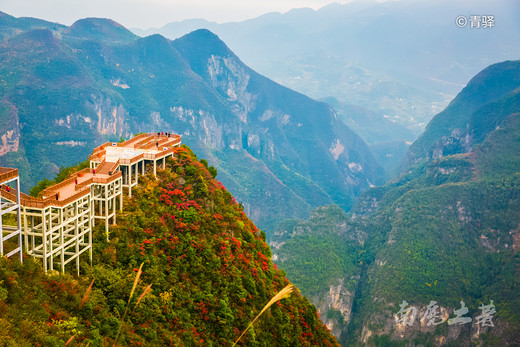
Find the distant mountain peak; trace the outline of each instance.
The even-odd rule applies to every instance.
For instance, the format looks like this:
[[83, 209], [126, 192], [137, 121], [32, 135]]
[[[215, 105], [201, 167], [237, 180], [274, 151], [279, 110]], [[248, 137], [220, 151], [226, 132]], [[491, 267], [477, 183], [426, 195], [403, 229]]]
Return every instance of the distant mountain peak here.
[[81, 27], [86, 25], [95, 26], [99, 28], [101, 28], [105, 26], [113, 26], [121, 28], [125, 28], [120, 24], [111, 19], [107, 18], [93, 17], [88, 17], [86, 18], [80, 19], [75, 22], [71, 25], [71, 28], [76, 28]]
[[209, 30], [205, 29], [198, 29], [187, 34], [173, 41], [173, 45], [177, 50], [185, 55], [192, 63], [192, 67], [196, 72], [204, 74], [209, 56], [220, 56], [222, 57], [231, 56], [235, 57], [235, 55], [219, 37]]
[[99, 40], [111, 42], [125, 42], [134, 40], [138, 38], [137, 36], [120, 24], [110, 19], [102, 18], [96, 18], [92, 17], [90, 18], [80, 19], [74, 23], [65, 31], [64, 35], [69, 37], [78, 38]]
[[160, 34], [154, 34], [145, 37], [141, 39], [140, 40], [144, 42], [156, 42], [162, 44], [167, 43], [165, 44], [169, 44], [171, 41], [162, 35]]
[[223, 43], [218, 36], [209, 30], [207, 29], [197, 29], [184, 36], [185, 39], [204, 42], [206, 43], [209, 42], [217, 42], [223, 44]]
[[29, 41], [35, 44], [48, 47], [58, 47], [59, 44], [52, 31], [47, 29], [34, 29], [36, 30], [29, 31], [21, 34], [17, 37], [12, 39], [19, 42]]

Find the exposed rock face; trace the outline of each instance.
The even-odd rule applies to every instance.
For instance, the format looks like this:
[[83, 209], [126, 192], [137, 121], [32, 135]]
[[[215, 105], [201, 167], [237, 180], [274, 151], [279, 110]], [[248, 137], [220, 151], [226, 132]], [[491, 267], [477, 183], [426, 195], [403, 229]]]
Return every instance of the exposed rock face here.
[[[320, 297], [315, 297], [311, 298], [312, 301], [317, 308], [322, 320], [331, 331], [333, 335], [339, 339], [342, 333], [346, 331], [347, 326], [350, 320], [352, 304], [354, 296], [353, 292], [349, 292], [344, 285], [344, 279], [339, 279], [337, 285], [330, 285], [329, 291]], [[336, 312], [340, 312], [339, 316]]]
[[345, 148], [340, 142], [337, 138], [333, 143], [329, 149], [330, 153], [331, 153], [335, 160], [337, 160], [341, 153], [343, 153], [343, 152]]
[[[128, 128], [127, 121], [128, 113], [123, 105], [112, 105], [112, 100], [108, 98], [92, 96], [92, 104], [89, 105], [93, 110], [97, 116], [97, 125], [96, 130], [99, 135], [108, 135], [123, 136]], [[157, 123], [156, 119], [155, 123]]]
[[9, 117], [3, 121], [6, 123], [4, 127], [3, 125], [0, 130], [0, 157], [9, 152], [14, 152], [18, 151], [20, 142], [20, 129], [18, 111], [14, 105], [7, 103], [6, 107]]
[[228, 101], [234, 102], [233, 112], [242, 123], [247, 123], [247, 115], [255, 110], [255, 96], [247, 91], [250, 77], [245, 68], [238, 63], [237, 60], [230, 57], [223, 57], [212, 55], [208, 61], [207, 67], [211, 82], [214, 88], [227, 95]]
[[8, 130], [4, 132], [1, 136], [0, 152], [0, 156], [1, 156], [9, 152], [14, 152], [18, 151], [19, 145], [19, 140], [20, 136], [16, 129], [11, 129], [13, 130]]

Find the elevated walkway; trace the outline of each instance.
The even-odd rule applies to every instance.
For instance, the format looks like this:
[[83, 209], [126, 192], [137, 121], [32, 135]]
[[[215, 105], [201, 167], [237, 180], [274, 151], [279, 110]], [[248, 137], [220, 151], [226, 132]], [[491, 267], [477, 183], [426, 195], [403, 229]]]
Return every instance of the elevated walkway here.
[[146, 166], [152, 167], [155, 175], [158, 164], [165, 167], [165, 159], [169, 156], [173, 156], [174, 150], [181, 144], [181, 137], [177, 135], [141, 134], [123, 143], [114, 143], [108, 142], [95, 148], [90, 158], [90, 167], [73, 174], [63, 181], [47, 188], [40, 193], [38, 197], [32, 197], [20, 192], [20, 184], [17, 169], [0, 168], [0, 254], [9, 257], [19, 253], [21, 261], [23, 248], [29, 255], [42, 259], [45, 271], [59, 269], [64, 272], [67, 264], [75, 261], [78, 276], [80, 268], [80, 256], [87, 251], [92, 264], [92, 230], [95, 223], [104, 223], [108, 238], [109, 225], [116, 223], [117, 212], [123, 209], [123, 189], [127, 187], [130, 197], [132, 187], [137, 185], [139, 175], [144, 175]]
[[127, 141], [121, 143], [109, 142], [95, 148], [90, 158], [91, 168], [96, 169], [96, 173], [102, 170], [106, 171], [107, 163], [114, 163], [113, 166], [121, 171], [123, 176], [123, 187], [128, 191], [128, 195], [131, 196], [133, 187], [137, 185], [139, 176], [145, 174], [146, 166], [149, 165], [153, 170], [154, 175], [156, 175], [157, 168], [160, 164], [165, 169], [165, 160], [168, 156], [172, 156], [176, 147], [180, 146], [181, 142], [181, 136], [173, 134], [167, 135], [166, 134], [141, 134]]

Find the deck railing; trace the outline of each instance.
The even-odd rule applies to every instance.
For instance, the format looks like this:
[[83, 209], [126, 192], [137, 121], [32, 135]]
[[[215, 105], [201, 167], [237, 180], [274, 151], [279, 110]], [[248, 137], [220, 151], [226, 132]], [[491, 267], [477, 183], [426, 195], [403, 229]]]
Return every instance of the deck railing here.
[[58, 191], [65, 186], [72, 184], [73, 184], [77, 176], [72, 176], [67, 179], [61, 182], [51, 186], [43, 190], [39, 195], [44, 196], [49, 196], [54, 194]]
[[121, 177], [122, 177], [122, 172], [120, 171], [118, 171], [107, 177], [108, 176], [96, 176], [92, 177], [92, 182], [94, 183], [107, 184], [112, 182], [116, 180]]
[[119, 159], [119, 163], [122, 165], [131, 165], [139, 161], [143, 158], [145, 153], [141, 153], [141, 154], [135, 157], [129, 159], [127, 158], [123, 158]]
[[93, 179], [92, 177], [88, 179], [87, 180], [76, 185], [75, 188], [76, 191], [80, 190], [84, 187], [88, 186], [93, 183]]
[[105, 143], [95, 148], [94, 148], [93, 152], [95, 155], [98, 151], [99, 152], [103, 151], [106, 147], [111, 145], [111, 142], [105, 142]]
[[0, 183], [7, 181], [13, 178], [18, 176], [18, 169], [1, 167], [0, 170]]
[[116, 169], [119, 165], [120, 160], [119, 159], [114, 163], [113, 164], [109, 169], [109, 172], [115, 172]]

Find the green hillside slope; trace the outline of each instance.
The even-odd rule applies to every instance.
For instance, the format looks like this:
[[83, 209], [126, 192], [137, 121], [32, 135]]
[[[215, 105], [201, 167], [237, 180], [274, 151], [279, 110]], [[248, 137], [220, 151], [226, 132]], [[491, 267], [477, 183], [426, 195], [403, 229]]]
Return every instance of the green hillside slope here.
[[[168, 162], [167, 169], [159, 171], [157, 180], [150, 176], [143, 177], [133, 199], [125, 200], [125, 208], [116, 226], [110, 229], [110, 242], [106, 241], [104, 232], [98, 229], [94, 234], [94, 266], [82, 264], [85, 274], [79, 278], [55, 273], [44, 274], [40, 265], [33, 258], [26, 258], [23, 264], [5, 259], [0, 260], [0, 341], [8, 346], [59, 346], [72, 339], [68, 346], [101, 346], [114, 344], [117, 332], [122, 329], [116, 344], [138, 346], [230, 346], [269, 300], [288, 283], [284, 273], [273, 265], [269, 247], [265, 241], [265, 234], [256, 228], [230, 194], [185, 146], [178, 151], [176, 160]], [[270, 307], [238, 344], [250, 346], [312, 346], [336, 346], [335, 339], [322, 324], [314, 307], [297, 292]], [[143, 271], [124, 320], [124, 312], [140, 264]], [[150, 284], [152, 290], [140, 298]], [[92, 290], [87, 289], [93, 279]]]

